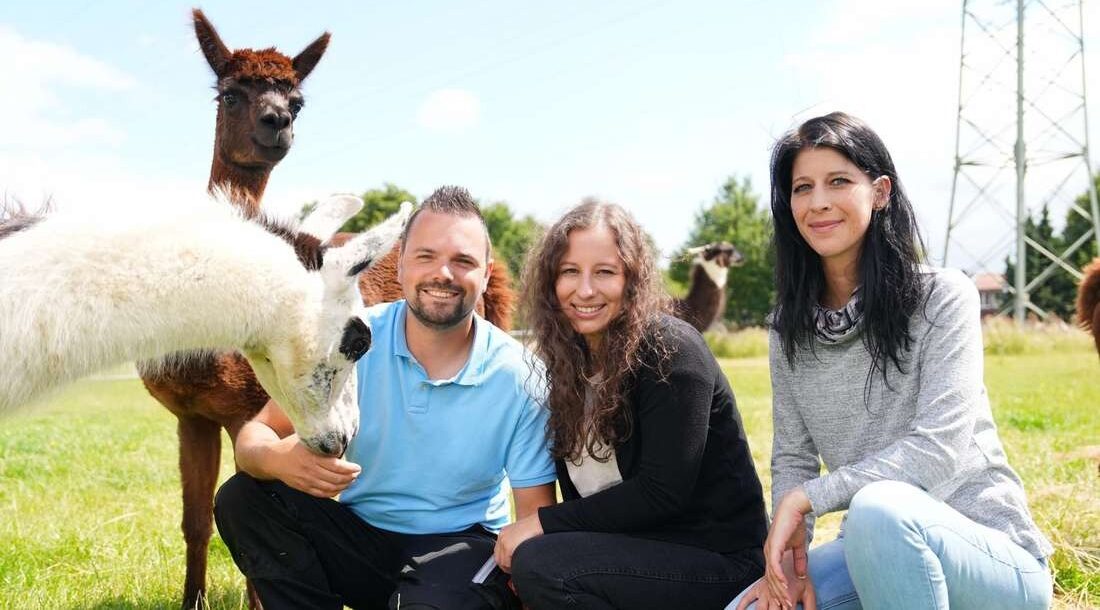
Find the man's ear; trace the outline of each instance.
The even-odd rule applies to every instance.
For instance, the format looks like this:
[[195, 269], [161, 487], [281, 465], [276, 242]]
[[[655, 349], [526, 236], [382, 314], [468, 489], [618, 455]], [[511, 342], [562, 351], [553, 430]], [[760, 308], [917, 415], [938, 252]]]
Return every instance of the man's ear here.
[[881, 210], [886, 208], [889, 203], [892, 190], [892, 181], [890, 177], [884, 175], [877, 178], [872, 182], [873, 194], [874, 198], [873, 207], [876, 210]]

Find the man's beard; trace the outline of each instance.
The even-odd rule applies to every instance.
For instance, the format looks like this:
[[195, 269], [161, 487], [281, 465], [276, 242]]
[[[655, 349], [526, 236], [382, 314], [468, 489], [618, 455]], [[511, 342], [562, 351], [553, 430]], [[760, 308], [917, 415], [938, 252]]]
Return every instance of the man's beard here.
[[[439, 330], [445, 330], [456, 326], [468, 318], [474, 308], [474, 303], [466, 304], [466, 291], [459, 286], [447, 283], [431, 282], [422, 282], [416, 286], [414, 298], [408, 301], [408, 308], [419, 321], [429, 327]], [[429, 308], [422, 305], [420, 300], [422, 290], [433, 289], [457, 293], [457, 298], [452, 307], [441, 305]]]

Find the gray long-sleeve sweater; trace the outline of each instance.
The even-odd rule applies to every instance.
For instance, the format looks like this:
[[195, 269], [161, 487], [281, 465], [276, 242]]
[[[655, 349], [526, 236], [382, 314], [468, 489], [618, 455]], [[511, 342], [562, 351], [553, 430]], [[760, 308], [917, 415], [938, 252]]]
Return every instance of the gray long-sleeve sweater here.
[[[1005, 532], [1013, 541], [1039, 558], [1049, 555], [1053, 548], [1031, 518], [1020, 479], [1008, 463], [993, 420], [983, 382], [983, 353], [978, 292], [969, 278], [955, 270], [925, 268], [926, 289], [931, 291], [926, 305], [911, 318], [910, 329], [914, 342], [903, 363], [907, 374], [901, 375], [891, 363], [886, 385], [877, 371], [866, 395], [864, 390], [871, 359], [857, 331], [834, 345], [815, 340], [815, 355], [807, 349], [796, 354], [793, 368], [787, 361], [777, 332], [770, 333], [770, 364], [773, 393], [774, 438], [771, 469], [773, 506], [791, 489], [802, 484], [816, 516], [847, 508], [854, 494], [865, 485], [878, 480], [899, 480], [923, 489], [977, 523]], [[829, 471], [821, 475], [821, 461]]]

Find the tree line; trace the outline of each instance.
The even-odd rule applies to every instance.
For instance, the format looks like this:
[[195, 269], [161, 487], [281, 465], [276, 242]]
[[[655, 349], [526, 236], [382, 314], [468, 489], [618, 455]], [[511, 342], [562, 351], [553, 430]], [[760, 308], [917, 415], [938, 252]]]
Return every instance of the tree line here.
[[[1045, 203], [1036, 218], [1031, 215], [1025, 220], [1025, 234], [1048, 251], [1060, 255], [1091, 229], [1092, 221], [1070, 206], [1061, 232], [1056, 233], [1051, 222], [1049, 204]], [[1073, 319], [1077, 288], [1077, 280], [1059, 267], [1029, 293], [1030, 301], [1044, 311], [1065, 320]], [[1026, 283], [1032, 281], [1050, 265], [1052, 261], [1037, 250], [1029, 247], [1026, 251], [1025, 262]], [[1078, 270], [1098, 255], [1095, 235], [1082, 246], [1065, 258], [1066, 262]], [[1008, 284], [1013, 286], [1015, 275], [1015, 260], [1006, 256], [1004, 276]], [[1076, 198], [1075, 204], [1083, 210], [1090, 210], [1089, 193], [1085, 192]], [[1097, 176], [1096, 188], [1100, 191], [1100, 176]]]
[[[749, 178], [733, 175], [725, 180], [711, 200], [699, 206], [688, 237], [672, 258], [665, 277], [671, 294], [680, 295], [686, 292], [691, 262], [683, 253], [690, 247], [723, 241], [731, 242], [745, 257], [744, 264], [732, 270], [727, 286], [727, 305], [724, 321], [734, 326], [761, 325], [774, 304], [774, 253], [771, 247], [771, 212], [763, 205]], [[521, 278], [527, 254], [545, 228], [531, 215], [517, 215], [505, 201], [480, 202], [498, 263], [506, 263], [513, 278]], [[365, 204], [362, 210], [341, 228], [345, 231], [361, 232], [395, 212], [403, 201], [419, 202], [413, 194], [391, 183], [385, 183], [382, 187], [367, 190], [361, 196]], [[1054, 232], [1048, 205], [1044, 205], [1037, 218], [1027, 218], [1026, 233], [1050, 251], [1060, 253], [1089, 230], [1090, 221], [1071, 208], [1061, 233]], [[1065, 319], [1072, 317], [1077, 281], [1059, 269], [1031, 293], [1031, 299], [1039, 308]], [[1092, 240], [1069, 257], [1069, 263], [1079, 269], [1097, 255], [1096, 241]], [[1044, 269], [1050, 261], [1033, 249], [1028, 249], [1026, 274], [1029, 281]], [[1005, 258], [1005, 276], [1010, 283], [1014, 275], [1013, 260]], [[1077, 197], [1078, 207], [1089, 209], [1088, 193]]]

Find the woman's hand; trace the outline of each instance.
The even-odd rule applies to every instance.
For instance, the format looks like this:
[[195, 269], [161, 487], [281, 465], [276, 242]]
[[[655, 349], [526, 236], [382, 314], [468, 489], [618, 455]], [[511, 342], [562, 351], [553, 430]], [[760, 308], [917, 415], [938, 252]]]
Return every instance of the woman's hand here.
[[783, 562], [789, 551], [792, 574], [795, 580], [807, 580], [807, 537], [804, 516], [812, 510], [811, 503], [800, 485], [787, 493], [781, 500], [773, 515], [773, 519], [764, 548], [765, 562], [765, 575], [763, 580], [766, 584], [771, 598], [782, 602], [784, 608], [792, 608], [796, 601], [788, 595], [792, 586], [791, 578], [784, 573]]
[[765, 578], [761, 578], [752, 585], [742, 597], [735, 610], [743, 610], [755, 601], [757, 610], [770, 610], [774, 608], [787, 608], [792, 607], [785, 604], [787, 598], [793, 604], [801, 603], [804, 610], [816, 610], [816, 600], [815, 593], [811, 579], [798, 577], [794, 571], [793, 553], [789, 551], [784, 554], [782, 565], [783, 571], [789, 583], [786, 598], [775, 598], [772, 594]]
[[543, 530], [536, 512], [503, 528], [498, 536], [494, 552], [495, 561], [504, 572], [510, 573], [513, 554], [516, 548], [526, 540], [543, 534]]

